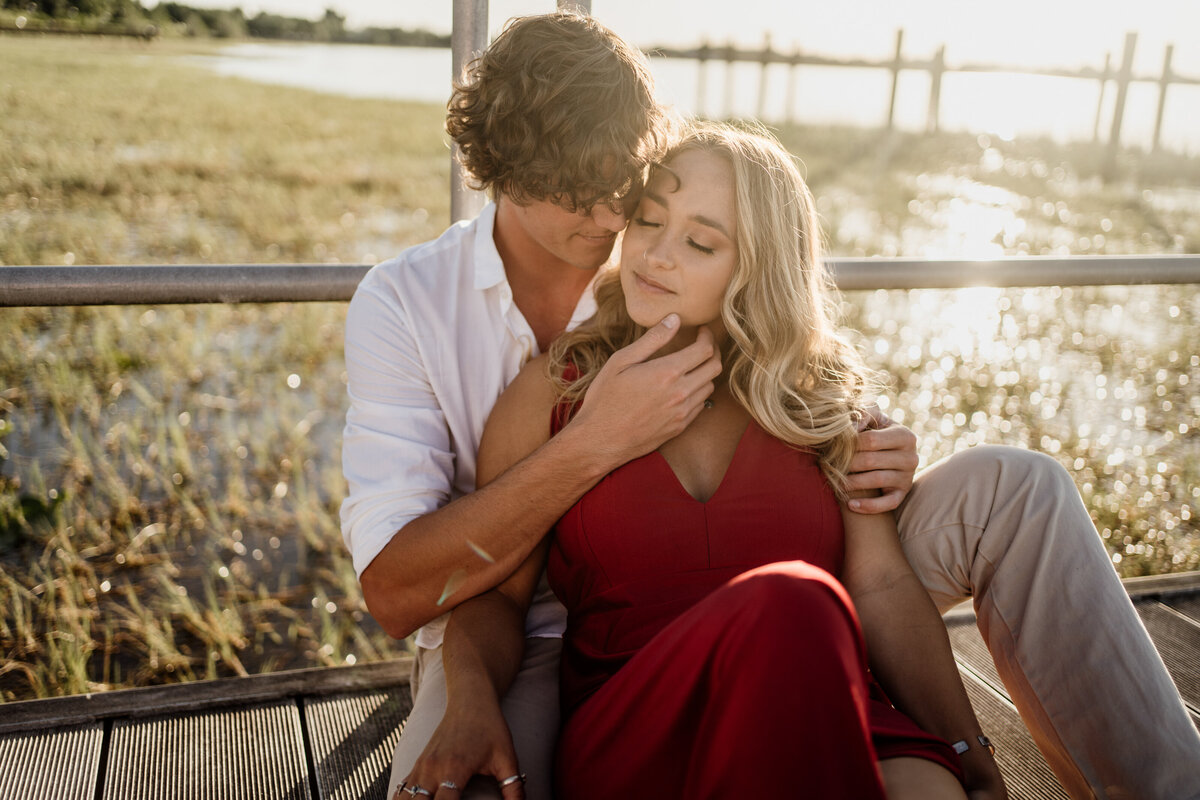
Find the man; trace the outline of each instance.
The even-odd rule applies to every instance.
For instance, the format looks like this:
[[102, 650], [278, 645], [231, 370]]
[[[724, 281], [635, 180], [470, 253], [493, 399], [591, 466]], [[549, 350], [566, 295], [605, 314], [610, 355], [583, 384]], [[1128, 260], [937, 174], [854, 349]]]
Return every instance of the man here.
[[[440, 647], [445, 613], [467, 598], [493, 587], [518, 566], [562, 513], [607, 472], [673, 438], [699, 413], [721, 366], [708, 338], [664, 358], [648, 359], [674, 333], [670, 317], [608, 362], [574, 421], [542, 448], [476, 493], [475, 454], [490, 406], [526, 360], [592, 313], [591, 280], [609, 257], [645, 171], [669, 137], [669, 121], [656, 103], [644, 57], [590, 18], [561, 13], [516, 20], [504, 30], [453, 93], [447, 123], [469, 175], [495, 200], [475, 219], [374, 268], [357, 290], [347, 316], [346, 355], [350, 401], [344, 440], [344, 466], [350, 490], [342, 509], [343, 529], [371, 614], [397, 639], [417, 630], [413, 709], [393, 762], [392, 789], [405, 776], [443, 716], [447, 689]], [[1070, 479], [1051, 459], [1007, 448], [978, 448], [926, 472], [897, 512], [907, 554], [941, 609], [974, 594], [982, 630], [1023, 714], [1059, 776], [1074, 796], [1189, 797], [1200, 792], [1200, 781], [1183, 770], [1200, 754], [1200, 741], [1110, 565]], [[529, 613], [524, 661], [504, 700], [505, 716], [530, 798], [549, 798], [550, 766], [558, 718], [556, 677], [563, 613], [552, 597], [540, 596]], [[904, 497], [917, 463], [912, 433], [895, 426], [861, 434], [853, 487], [883, 490], [861, 510], [892, 510]], [[497, 796], [496, 781], [513, 797], [517, 770], [508, 754], [483, 753], [469, 769], [497, 780], [473, 782], [465, 796]], [[1083, 654], [1062, 652], [1061, 637], [1095, 608], [1106, 622]], [[1117, 739], [1115, 726], [1144, 716], [1144, 708], [1162, 709], [1144, 736]]]

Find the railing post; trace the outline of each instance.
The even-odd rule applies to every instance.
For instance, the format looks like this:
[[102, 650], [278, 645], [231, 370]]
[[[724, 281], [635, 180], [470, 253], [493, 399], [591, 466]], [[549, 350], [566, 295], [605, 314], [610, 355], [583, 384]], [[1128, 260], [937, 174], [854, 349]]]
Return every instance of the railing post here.
[[[452, 59], [452, 80], [458, 80], [467, 64], [487, 47], [488, 15], [488, 0], [453, 0]], [[451, 222], [474, 217], [482, 208], [486, 200], [482, 193], [467, 188], [464, 183], [465, 175], [457, 157], [457, 145], [452, 151], [451, 176]]]
[[1165, 51], [1162, 75], [1159, 81], [1160, 90], [1152, 142], [1152, 151], [1158, 151], [1160, 144], [1160, 137], [1167, 90], [1172, 78], [1171, 64], [1173, 53], [1173, 44], [1168, 44]]
[[886, 125], [886, 128], [889, 132], [893, 130], [894, 122], [894, 112], [897, 94], [898, 79], [901, 68], [902, 52], [904, 33], [903, 29], [897, 30], [896, 40], [895, 55], [891, 67], [892, 79]]

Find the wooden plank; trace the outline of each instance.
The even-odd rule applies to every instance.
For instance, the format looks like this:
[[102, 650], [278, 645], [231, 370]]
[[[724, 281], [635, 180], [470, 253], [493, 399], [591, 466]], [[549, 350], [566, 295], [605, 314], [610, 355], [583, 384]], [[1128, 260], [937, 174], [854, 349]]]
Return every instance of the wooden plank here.
[[113, 722], [103, 796], [104, 800], [276, 800], [313, 800], [298, 706], [294, 701], [148, 719], [124, 719]]
[[1200, 625], [1187, 616], [1157, 601], [1151, 600], [1134, 603], [1136, 608], [1185, 703], [1194, 716], [1200, 711]]
[[411, 694], [406, 686], [386, 691], [376, 691], [306, 699], [303, 704], [307, 733], [315, 767], [319, 800], [384, 800], [393, 754], [406, 718], [411, 709]]
[[103, 741], [103, 724], [95, 723], [52, 731], [29, 731], [0, 736], [0, 797], [6, 800], [92, 800], [95, 795]]
[[1010, 800], [1051, 800], [1068, 797], [1045, 762], [1015, 708], [1008, 700], [972, 671], [960, 667], [960, 673], [969, 697], [983, 728], [996, 747], [996, 760], [1005, 779]]
[[10, 703], [4, 705], [4, 714], [0, 719], [0, 734], [38, 727], [51, 728], [117, 717], [132, 717], [170, 713], [191, 713], [232, 704], [261, 703], [302, 696], [375, 689], [384, 687], [407, 686], [413, 660], [409, 657], [390, 661], [343, 667], [316, 668], [224, 679]]

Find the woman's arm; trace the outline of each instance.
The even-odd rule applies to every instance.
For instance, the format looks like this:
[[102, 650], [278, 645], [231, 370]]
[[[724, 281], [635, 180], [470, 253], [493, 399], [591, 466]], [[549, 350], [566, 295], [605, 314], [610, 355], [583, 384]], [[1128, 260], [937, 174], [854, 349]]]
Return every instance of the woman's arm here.
[[846, 537], [846, 557], [842, 580], [855, 605], [866, 638], [871, 669], [894, 703], [924, 730], [953, 743], [964, 739], [971, 747], [961, 756], [966, 786], [971, 798], [1002, 798], [1006, 796], [1003, 780], [991, 754], [976, 739], [982, 732], [958, 673], [946, 628], [926, 590], [909, 567], [899, 543], [894, 519], [891, 514], [862, 515], [842, 508]]
[[[442, 721], [406, 780], [433, 792], [443, 781], [450, 781], [463, 788], [474, 774], [493, 775], [498, 781], [520, 773], [511, 737], [499, 704], [518, 672], [523, 656], [526, 615], [545, 563], [548, 539], [544, 538], [517, 570], [497, 586], [456, 606], [448, 621], [443, 642], [443, 662], [447, 687], [447, 708]], [[477, 479], [479, 487], [493, 480], [548, 440], [550, 417], [555, 399], [552, 387], [544, 376], [544, 357], [531, 361], [502, 395], [487, 422], [478, 454]], [[520, 782], [502, 788], [507, 799], [522, 797]]]

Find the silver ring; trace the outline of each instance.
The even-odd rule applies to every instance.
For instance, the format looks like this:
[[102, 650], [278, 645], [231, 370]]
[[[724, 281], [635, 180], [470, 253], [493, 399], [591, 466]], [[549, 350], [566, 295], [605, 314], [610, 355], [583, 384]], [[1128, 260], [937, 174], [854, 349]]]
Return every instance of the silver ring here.
[[432, 796], [432, 793], [416, 784], [413, 784], [406, 789], [410, 796], [415, 797], [419, 795], [424, 796]]
[[520, 774], [514, 775], [500, 781], [499, 786], [503, 788], [518, 782], [524, 783], [526, 780], [526, 775], [522, 773]]
[[445, 780], [440, 783], [441, 787], [453, 790], [458, 790], [461, 788], [454, 782], [449, 780]]

